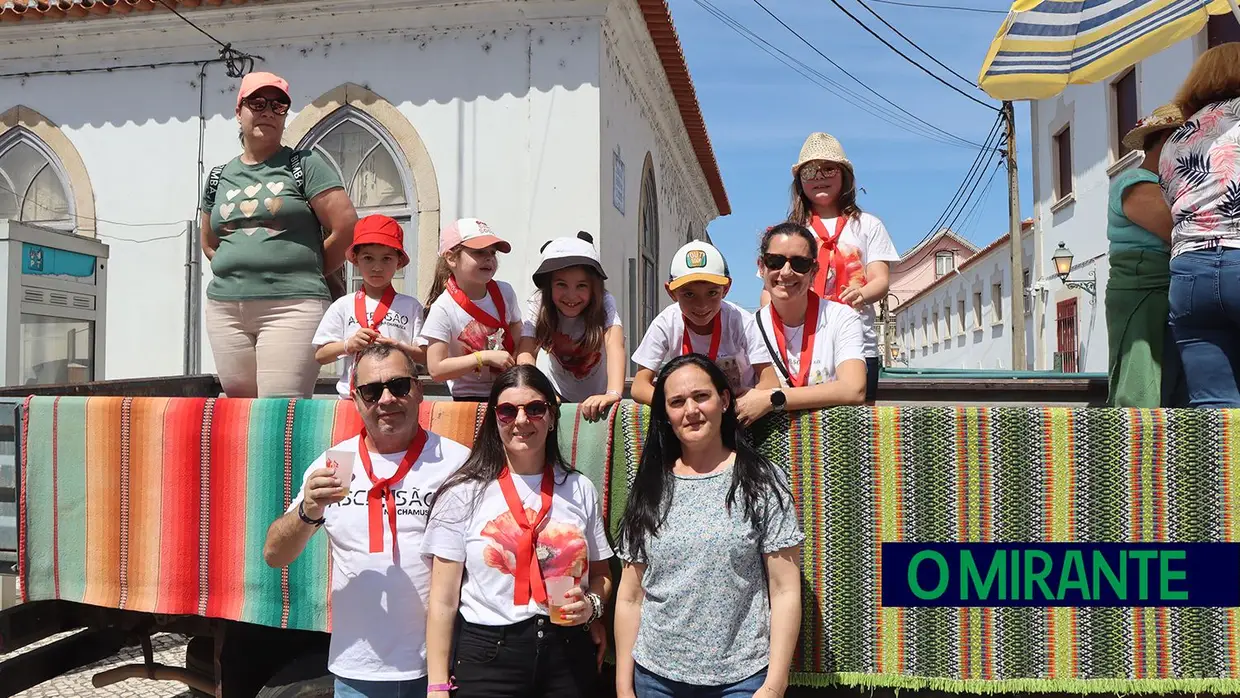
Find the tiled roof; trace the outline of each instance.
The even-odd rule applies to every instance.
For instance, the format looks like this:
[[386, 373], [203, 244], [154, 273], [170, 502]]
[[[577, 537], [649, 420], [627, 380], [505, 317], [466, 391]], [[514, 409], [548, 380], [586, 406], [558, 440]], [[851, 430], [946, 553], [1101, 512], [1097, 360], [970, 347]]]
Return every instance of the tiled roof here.
[[[666, 0], [637, 0], [669, 83], [696, 157], [703, 172], [720, 215], [730, 215], [730, 206], [696, 94]], [[0, 0], [0, 22], [69, 20], [111, 16], [165, 9], [159, 0]], [[165, 0], [179, 9], [206, 6], [236, 5], [262, 0]]]
[[[971, 256], [963, 262], [952, 272], [944, 275], [936, 280], [909, 299], [901, 303], [899, 308], [895, 312], [900, 312], [942, 285], [950, 281], [955, 272], [961, 271], [981, 261], [993, 252], [1009, 243], [1011, 237], [1009, 233], [1002, 236]], [[1033, 227], [1033, 218], [1023, 220], [1021, 224], [1022, 240]], [[1026, 270], [1030, 269], [1031, 260], [1025, 260], [1024, 265]]]

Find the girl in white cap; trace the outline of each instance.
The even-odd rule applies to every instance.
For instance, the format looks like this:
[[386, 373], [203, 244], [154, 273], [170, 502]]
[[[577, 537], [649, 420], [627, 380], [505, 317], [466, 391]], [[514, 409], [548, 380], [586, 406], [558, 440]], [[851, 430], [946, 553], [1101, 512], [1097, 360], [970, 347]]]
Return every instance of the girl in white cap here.
[[731, 281], [728, 265], [718, 249], [706, 242], [693, 241], [681, 247], [672, 258], [670, 278], [665, 287], [676, 303], [663, 310], [651, 324], [632, 358], [638, 367], [631, 390], [633, 400], [648, 405], [655, 392], [654, 379], [663, 365], [677, 356], [695, 353], [703, 354], [722, 369], [727, 378], [739, 411], [753, 410], [750, 402], [756, 399], [769, 399], [769, 394], [746, 395], [754, 387], [775, 388], [779, 385], [769, 354], [759, 335], [754, 316], [738, 306], [724, 299], [730, 289]]
[[426, 346], [427, 367], [432, 380], [447, 381], [452, 397], [458, 401], [486, 401], [494, 378], [503, 371], [515, 365], [516, 343], [521, 331], [521, 315], [515, 292], [508, 283], [493, 280], [498, 268], [498, 252], [509, 253], [511, 245], [494, 234], [487, 224], [474, 218], [456, 220], [441, 232], [439, 256], [432, 288], [427, 300], [427, 314], [418, 340]]
[[604, 415], [622, 396], [627, 358], [622, 325], [613, 296], [604, 289], [605, 274], [591, 235], [580, 231], [576, 237], [559, 237], [543, 245], [541, 263], [532, 278], [538, 289], [531, 298], [524, 318], [523, 333], [518, 352], [518, 363], [537, 365], [550, 379], [560, 397], [566, 402], [578, 403], [585, 419], [593, 421]]
[[[883, 222], [871, 214], [862, 212], [856, 201], [857, 190], [853, 168], [838, 140], [826, 133], [813, 133], [808, 137], [792, 170], [790, 221], [810, 228], [819, 238], [818, 265], [812, 288], [819, 297], [852, 306], [861, 316], [867, 371], [866, 401], [873, 402], [877, 389], [879, 366], [877, 335], [874, 328], [876, 316], [874, 305], [886, 297], [889, 290], [889, 263], [900, 259]], [[762, 300], [764, 307], [769, 301], [769, 293], [764, 290]]]

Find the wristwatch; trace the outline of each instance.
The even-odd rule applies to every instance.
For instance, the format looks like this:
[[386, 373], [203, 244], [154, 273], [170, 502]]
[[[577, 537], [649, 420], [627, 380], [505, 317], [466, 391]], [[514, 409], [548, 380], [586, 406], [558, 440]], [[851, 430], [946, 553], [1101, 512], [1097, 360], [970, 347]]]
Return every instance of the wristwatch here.
[[786, 395], [780, 390], [776, 389], [771, 392], [770, 401], [772, 407], [772, 411], [777, 412], [784, 412], [786, 405]]

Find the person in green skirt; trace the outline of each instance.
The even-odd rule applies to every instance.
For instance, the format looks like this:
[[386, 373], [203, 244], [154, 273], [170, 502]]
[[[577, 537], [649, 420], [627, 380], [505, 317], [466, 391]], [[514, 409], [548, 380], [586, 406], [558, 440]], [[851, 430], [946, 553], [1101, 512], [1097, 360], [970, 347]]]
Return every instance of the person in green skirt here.
[[1108, 207], [1109, 275], [1106, 288], [1105, 305], [1109, 353], [1109, 405], [1119, 407], [1171, 407], [1183, 404], [1182, 365], [1168, 327], [1169, 251], [1172, 217], [1161, 190], [1158, 169], [1159, 157], [1166, 139], [1185, 121], [1175, 105], [1163, 105], [1138, 123], [1121, 141], [1130, 150], [1143, 150], [1144, 156], [1139, 166], [1116, 175], [1111, 182]]

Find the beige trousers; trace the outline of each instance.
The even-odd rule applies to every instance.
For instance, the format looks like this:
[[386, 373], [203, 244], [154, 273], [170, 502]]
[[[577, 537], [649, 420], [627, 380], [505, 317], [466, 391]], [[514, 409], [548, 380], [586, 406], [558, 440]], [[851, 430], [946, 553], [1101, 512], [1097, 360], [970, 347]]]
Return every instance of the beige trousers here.
[[298, 299], [223, 301], [207, 299], [205, 311], [206, 329], [221, 384], [227, 397], [312, 397], [320, 366], [314, 358], [313, 336], [329, 304], [326, 299]]

